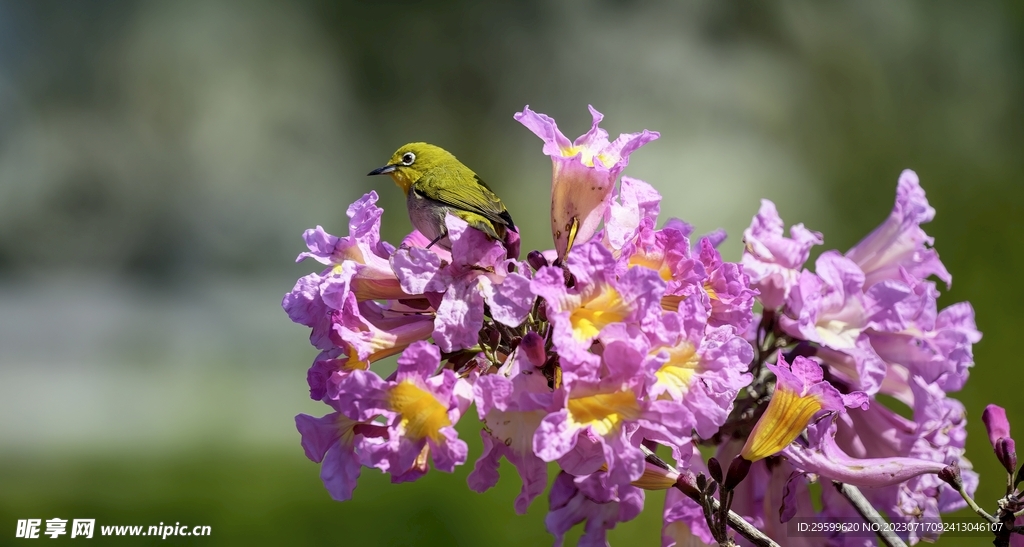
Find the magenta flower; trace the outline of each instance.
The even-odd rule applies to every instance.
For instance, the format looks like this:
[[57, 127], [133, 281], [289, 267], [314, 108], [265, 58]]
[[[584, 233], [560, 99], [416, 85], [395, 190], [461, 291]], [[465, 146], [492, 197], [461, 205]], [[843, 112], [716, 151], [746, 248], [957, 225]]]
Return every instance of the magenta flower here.
[[670, 226], [658, 231], [646, 226], [641, 226], [635, 238], [624, 246], [620, 253], [619, 275], [623, 274], [625, 268], [641, 267], [657, 272], [660, 278], [667, 283], [660, 304], [664, 311], [677, 311], [681, 301], [688, 298], [697, 300], [706, 311], [712, 308], [710, 297], [704, 285], [708, 278], [704, 264], [691, 255], [690, 244], [684, 232]]
[[728, 325], [735, 327], [737, 331], [744, 332], [753, 320], [753, 303], [758, 291], [750, 289], [750, 279], [740, 264], [724, 262], [711, 240], [707, 238], [701, 238], [699, 244], [699, 259], [707, 273], [707, 277], [703, 282], [703, 288], [710, 301], [710, 311], [709, 324], [714, 327]]
[[645, 497], [642, 489], [632, 486], [609, 483], [603, 473], [575, 477], [562, 471], [556, 478], [549, 495], [550, 511], [545, 519], [545, 524], [549, 532], [555, 536], [555, 547], [560, 547], [567, 532], [578, 523], [584, 522], [584, 532], [577, 543], [581, 547], [607, 547], [606, 533], [620, 522], [632, 520], [642, 511]]
[[643, 145], [658, 138], [660, 133], [644, 130], [640, 133], [622, 134], [614, 141], [609, 141], [607, 132], [597, 127], [604, 116], [590, 105], [593, 122], [591, 130], [572, 142], [563, 135], [552, 118], [532, 111], [528, 106], [514, 117], [544, 141], [543, 152], [552, 158], [553, 166], [551, 214], [551, 226], [558, 258], [564, 260], [573, 245], [589, 241], [595, 234], [609, 204], [612, 191], [618, 176], [628, 163], [630, 154]]
[[311, 327], [310, 342], [316, 349], [327, 350], [334, 348], [335, 344], [329, 339], [332, 325], [329, 308], [324, 302], [319, 289], [326, 279], [319, 274], [313, 273], [300, 278], [290, 292], [285, 295], [282, 301], [282, 307], [293, 322]]
[[415, 341], [428, 339], [433, 330], [433, 322], [431, 317], [417, 314], [396, 313], [382, 307], [374, 301], [358, 302], [354, 293], [348, 293], [343, 301], [337, 303], [338, 307], [332, 314], [332, 340], [339, 346], [343, 348], [350, 359], [363, 362], [367, 365], [380, 359], [399, 353]]
[[597, 241], [580, 246], [569, 257], [568, 268], [575, 278], [575, 286], [567, 289], [563, 269], [555, 267], [544, 267], [537, 272], [531, 283], [531, 291], [546, 300], [547, 315], [553, 326], [553, 342], [563, 361], [572, 364], [595, 362], [596, 356], [589, 352], [592, 343], [605, 327], [617, 323], [650, 324], [660, 318], [660, 299], [666, 287], [657, 272], [644, 268], [632, 268], [620, 277], [616, 277], [616, 261], [610, 252]]
[[[509, 326], [516, 327], [523, 323], [529, 314], [536, 299], [536, 295], [531, 290], [532, 275], [528, 264], [521, 262], [514, 262], [510, 260], [505, 263], [504, 269], [508, 272], [500, 282], [496, 282], [491, 276], [481, 276], [480, 281], [481, 291], [490, 311], [490, 315], [496, 322]], [[502, 270], [500, 265], [497, 269]]]
[[[886, 322], [877, 317], [873, 322], [875, 328], [868, 332], [872, 347], [882, 358], [893, 366], [904, 367], [913, 375], [918, 375], [927, 382], [939, 384], [945, 391], [957, 391], [963, 387], [974, 363], [972, 346], [981, 339], [981, 333], [976, 329], [973, 308], [966, 302], [954, 304], [936, 313], [936, 300], [938, 295], [933, 283], [925, 281], [915, 283], [907, 289], [908, 296], [898, 303]], [[909, 389], [909, 385], [904, 384], [904, 390]], [[878, 286], [891, 282], [882, 282]]]
[[641, 227], [653, 230], [660, 210], [661, 195], [650, 185], [643, 181], [629, 177], [623, 176], [620, 183], [620, 188], [617, 198], [613, 199], [605, 214], [605, 241], [608, 247], [614, 251], [620, 250], [636, 237]]
[[[840, 533], [830, 538], [822, 537], [808, 537], [802, 534], [790, 534], [787, 524], [792, 518], [813, 519], [818, 516], [814, 508], [807, 477], [786, 460], [781, 458], [777, 461], [762, 460], [753, 464], [747, 478], [735, 495], [747, 498], [738, 509], [745, 516], [753, 511], [759, 515], [751, 520], [758, 523], [758, 528], [787, 547], [820, 547], [844, 544]], [[860, 517], [855, 514], [846, 516], [844, 522], [859, 521]], [[830, 487], [821, 489], [823, 497], [835, 490]]]
[[808, 446], [797, 444], [788, 445], [782, 452], [797, 468], [805, 472], [820, 474], [825, 477], [861, 487], [884, 487], [898, 484], [925, 473], [938, 474], [946, 465], [945, 463], [913, 458], [890, 457], [876, 458], [853, 458], [846, 454], [835, 442], [835, 425], [830, 419], [808, 425]]
[[[716, 545], [700, 505], [677, 489], [673, 488], [667, 491], [663, 510], [662, 547], [712, 547]], [[701, 458], [692, 458], [692, 462], [688, 467], [690, 473], [708, 475], [708, 470]], [[754, 465], [748, 479], [739, 485], [739, 490], [748, 484], [758, 484]], [[739, 499], [732, 509], [738, 512], [747, 498], [740, 494]], [[740, 512], [754, 526], [760, 526], [760, 522]], [[722, 448], [724, 444], [719, 446], [719, 455]], [[749, 477], [752, 473], [756, 477]]]
[[[346, 302], [350, 296], [359, 302], [381, 299], [409, 297], [408, 293], [402, 290], [398, 278], [390, 266], [389, 259], [394, 250], [392, 246], [380, 240], [379, 229], [383, 210], [376, 206], [377, 194], [371, 191], [352, 204], [347, 211], [350, 236], [339, 238], [329, 234], [320, 227], [306, 231], [304, 236], [309, 252], [301, 253], [297, 259], [312, 258], [330, 267], [320, 274], [310, 274], [300, 279], [291, 292], [284, 296], [282, 305], [292, 320], [312, 328], [311, 343], [320, 350], [331, 350], [342, 345], [345, 351], [356, 349], [360, 354], [359, 360], [366, 360], [369, 353], [357, 344], [355, 349], [339, 339], [337, 329], [338, 312], [346, 309]], [[350, 316], [353, 308], [348, 309]]]
[[[792, 287], [779, 323], [783, 330], [797, 339], [813, 342], [820, 346], [817, 355], [830, 365], [852, 386], [871, 394], [881, 389], [886, 378], [896, 379], [904, 367], [931, 382], [939, 382], [946, 390], [959, 390], [967, 379], [967, 368], [973, 365], [971, 346], [981, 338], [973, 324], [973, 312], [967, 304], [958, 304], [936, 315], [936, 299], [938, 295], [933, 283], [916, 278], [905, 269], [900, 269], [897, 278], [880, 279], [865, 290], [865, 274], [856, 263], [834, 251], [827, 251], [817, 259], [816, 274], [804, 270]], [[889, 383], [882, 391], [897, 396], [910, 390], [906, 380]]]
[[750, 282], [741, 265], [723, 261], [714, 246], [725, 238], [723, 233], [702, 238], [696, 249], [691, 250], [688, 236], [692, 231], [692, 227], [672, 218], [662, 230], [655, 230], [660, 196], [647, 183], [624, 176], [618, 197], [614, 200], [606, 218], [605, 243], [619, 258], [617, 275], [622, 276], [629, 268], [642, 267], [655, 271], [667, 285], [660, 306], [666, 311], [677, 311], [681, 301], [688, 298], [698, 300], [710, 316], [707, 321], [713, 326], [732, 325], [740, 331], [745, 330], [753, 320], [752, 308], [756, 291], [749, 288]]
[[[459, 291], [475, 299], [481, 298], [487, 303], [493, 319], [508, 326], [517, 327], [523, 322], [533, 305], [535, 297], [529, 290], [529, 266], [506, 258], [506, 254], [500, 243], [490, 240], [477, 230], [469, 229], [467, 224], [457, 217], [449, 215], [447, 219], [450, 238], [452, 242], [452, 264], [447, 268], [452, 280], [451, 290], [456, 288], [456, 298], [450, 298], [446, 296], [438, 310], [438, 321], [443, 325], [451, 324], [457, 330], [460, 321], [450, 319], [451, 315], [469, 312], [463, 310], [457, 302]], [[442, 349], [448, 352], [442, 342]]]
[[509, 264], [521, 271], [529, 271], [527, 267], [506, 259], [506, 251], [500, 242], [491, 240], [479, 230], [469, 229], [467, 222], [449, 214], [446, 220], [452, 246], [450, 262], [430, 250], [414, 247], [400, 248], [392, 257], [392, 264], [403, 290], [413, 295], [428, 294], [428, 300], [436, 303], [436, 316], [434, 320], [433, 338], [443, 352], [451, 352], [476, 345], [484, 320], [484, 303], [488, 304], [495, 320], [514, 327], [522, 322], [532, 307], [535, 297], [529, 289], [529, 278], [521, 273], [509, 271]]
[[360, 300], [399, 298], [406, 296], [401, 290], [396, 277], [389, 264], [389, 259], [394, 250], [391, 245], [380, 240], [379, 231], [383, 210], [375, 205], [378, 199], [377, 193], [371, 191], [348, 207], [347, 214], [350, 219], [348, 236], [340, 238], [329, 234], [320, 226], [306, 231], [303, 236], [309, 250], [298, 255], [297, 262], [307, 258], [312, 258], [325, 265], [336, 267], [347, 261], [356, 265], [352, 280], [352, 289]]
[[[972, 464], [965, 458], [966, 430], [966, 411], [963, 404], [956, 400], [948, 397], [942, 388], [934, 384], [929, 384], [918, 378], [912, 378], [911, 389], [914, 400], [913, 409], [913, 421], [916, 425], [913, 431], [913, 443], [907, 453], [909, 457], [919, 458], [946, 463], [958, 462], [965, 491], [973, 496], [979, 481], [978, 474], [972, 470]], [[895, 505], [903, 511], [910, 509], [907, 515], [923, 515], [923, 518], [940, 519], [940, 513], [955, 511], [967, 507], [962, 497], [936, 475], [926, 474], [900, 485], [895, 497]], [[886, 500], [872, 498], [876, 505], [883, 507]]]
[[934, 242], [919, 226], [934, 219], [935, 210], [929, 205], [915, 171], [904, 170], [899, 177], [895, 205], [888, 219], [847, 252], [846, 256], [855, 262], [865, 273], [867, 286], [888, 279], [901, 280], [900, 269], [904, 270], [920, 280], [934, 274], [948, 285], [951, 281], [951, 276], [939, 259], [937, 252], [929, 246]]
[[801, 268], [808, 258], [811, 247], [822, 243], [823, 239], [820, 233], [807, 230], [801, 223], [790, 228], [791, 239], [783, 236], [784, 224], [772, 202], [768, 200], [762, 200], [760, 209], [748, 229], [744, 231], [745, 252], [742, 258], [742, 263], [751, 280], [751, 287], [759, 291], [761, 301], [766, 309], [773, 309], [782, 305], [788, 297], [791, 289], [796, 283]]
[[[732, 510], [752, 525], [785, 546], [804, 547], [818, 547], [844, 545], [839, 537], [830, 538], [809, 536], [805, 534], [790, 535], [786, 523], [793, 518], [814, 519], [816, 515], [805, 475], [782, 458], [761, 460], [752, 464], [746, 477], [735, 489]], [[716, 545], [701, 508], [698, 504], [678, 491], [669, 491], [666, 496], [662, 542], [663, 547], [684, 547], [706, 545], [710, 547]], [[725, 442], [719, 446], [716, 457], [720, 461], [731, 461], [739, 449], [737, 442]], [[707, 468], [698, 459], [690, 470], [707, 474]], [[855, 514], [845, 516], [843, 523], [859, 518]], [[826, 496], [833, 488], [821, 488], [822, 497]]]
[[706, 522], [703, 510], [697, 503], [676, 489], [666, 491], [666, 500], [663, 514], [662, 547], [712, 547], [716, 544]]
[[440, 355], [436, 346], [420, 341], [405, 350], [399, 359], [394, 381], [386, 381], [370, 371], [354, 370], [341, 379], [329, 397], [336, 399], [336, 408], [351, 420], [368, 423], [383, 417], [387, 430], [382, 437], [361, 437], [355, 444], [362, 465], [375, 467], [392, 474], [392, 481], [414, 480], [426, 472], [427, 459], [431, 459], [438, 470], [449, 472], [466, 461], [467, 447], [453, 427], [470, 403], [472, 389], [462, 380], [458, 380], [449, 369], [434, 376], [440, 365]]
[[484, 492], [498, 482], [498, 464], [504, 456], [518, 471], [522, 480], [522, 489], [515, 501], [516, 513], [524, 514], [532, 500], [544, 491], [547, 485], [547, 464], [534, 454], [532, 438], [552, 401], [551, 391], [540, 369], [545, 360], [544, 339], [531, 331], [521, 342], [509, 369], [507, 378], [504, 374], [490, 374], [479, 378], [473, 386], [474, 396], [479, 416], [485, 427], [481, 432], [484, 449], [467, 481], [473, 491]]
[[746, 370], [753, 356], [753, 350], [748, 342], [737, 335], [731, 326], [711, 327], [707, 325], [703, 308], [692, 298], [681, 302], [679, 312], [665, 315], [665, 328], [659, 331], [659, 340], [655, 341], [651, 350], [652, 356], [647, 365], [649, 392], [653, 398], [673, 400], [682, 403], [695, 421], [684, 425], [685, 429], [692, 429], [702, 438], [711, 438], [727, 418], [738, 391], [751, 383], [752, 377]]
[[324, 400], [332, 383], [337, 383], [344, 375], [353, 370], [366, 370], [369, 366], [369, 360], [359, 360], [350, 347], [347, 354], [342, 348], [335, 348], [331, 350], [322, 351], [316, 358], [307, 372], [307, 382], [309, 386], [311, 400]]
[[350, 500], [362, 467], [355, 453], [355, 428], [359, 423], [348, 419], [339, 412], [334, 412], [320, 418], [316, 418], [305, 414], [300, 414], [295, 417], [296, 426], [302, 438], [302, 445], [308, 458], [316, 463], [321, 463], [321, 479], [332, 498], [338, 501]]
[[[451, 263], [450, 254], [445, 250], [436, 246], [428, 250], [422, 247], [402, 245], [391, 257], [391, 265], [399, 280], [401, 288], [410, 295], [424, 295], [432, 293], [440, 294], [444, 292], [450, 279], [446, 274], [445, 266]], [[439, 256], [441, 252], [447, 254], [448, 261]]]
[[533, 451], [544, 461], [558, 461], [565, 471], [579, 475], [594, 473], [602, 464], [606, 467], [608, 480], [617, 484], [628, 484], [640, 478], [644, 470], [644, 456], [638, 445], [641, 439], [654, 440], [676, 448], [689, 444], [690, 425], [695, 420], [681, 403], [670, 400], [652, 400], [646, 393], [645, 379], [641, 372], [650, 348], [637, 335], [620, 325], [602, 337], [603, 350], [599, 366], [600, 374], [588, 374], [588, 367], [563, 371], [563, 385], [554, 394], [556, 406], [542, 420], [533, 438]]
[[[852, 409], [830, 421], [821, 421], [810, 428], [807, 443], [793, 443], [783, 452], [798, 469], [864, 487], [862, 491], [875, 507], [887, 512], [893, 520], [904, 522], [933, 522], [939, 520], [941, 513], [962, 509], [966, 505], [960, 496], [937, 476], [937, 472], [952, 462], [957, 462], [962, 468], [961, 476], [966, 490], [973, 494], [979, 479], [964, 456], [965, 426], [963, 405], [945, 396], [943, 391], [916, 378], [913, 382], [913, 419], [904, 418], [876, 401], [866, 409]], [[846, 499], [836, 499], [833, 506], [826, 499], [826, 512], [837, 516], [849, 505]], [[906, 536], [914, 542], [920, 537], [936, 537], [913, 534]]]
[[857, 340], [866, 327], [868, 321], [863, 291], [864, 275], [856, 265], [835, 251], [826, 251], [816, 260], [815, 275], [807, 271], [802, 271], [787, 300], [787, 313], [779, 318], [781, 327], [796, 338], [815, 342], [832, 349], [843, 350], [856, 347]]
[[[303, 234], [308, 250], [297, 259], [313, 258], [326, 268], [299, 279], [281, 303], [291, 320], [311, 328], [310, 342], [320, 351], [306, 373], [311, 396], [334, 409], [321, 418], [300, 414], [295, 419], [307, 457], [321, 464], [321, 480], [334, 500], [350, 499], [363, 466], [380, 469], [395, 483], [418, 480], [433, 467], [449, 473], [469, 456], [454, 426], [473, 403], [480, 419], [483, 450], [466, 482], [478, 493], [497, 485], [503, 457], [523, 480], [513, 508], [523, 514], [547, 486], [549, 465], [558, 465], [545, 524], [560, 546], [568, 529], [585, 522], [580, 545], [607, 545], [606, 532], [643, 509], [645, 489], [667, 489], [662, 545], [711, 545], [722, 523], [673, 487], [690, 485], [694, 471], [710, 476], [733, 511], [782, 544], [802, 547], [870, 545], [874, 538], [857, 535], [790, 536], [787, 521], [864, 522], [844, 495], [826, 486], [833, 480], [853, 485], [893, 523], [931, 522], [966, 505], [958, 487], [971, 496], [979, 480], [965, 456], [965, 407], [946, 393], [964, 387], [979, 337], [970, 303], [938, 309], [935, 276], [949, 285], [950, 277], [921, 226], [935, 215], [913, 171], [901, 174], [891, 216], [846, 254], [826, 249], [809, 269], [804, 266], [822, 235], [796, 224], [788, 232], [773, 203], [765, 199], [745, 234], [742, 262], [728, 263], [716, 247], [727, 237], [722, 229], [697, 238], [691, 225], [673, 218], [657, 229], [662, 196], [647, 182], [621, 176], [632, 152], [659, 136], [647, 130], [610, 141], [594, 108], [591, 131], [570, 143], [551, 118], [526, 108], [514, 117], [541, 138], [553, 165], [551, 219], [555, 249], [532, 252], [520, 263], [516, 233], [503, 243], [491, 240], [455, 216], [446, 217], [450, 248], [431, 247], [420, 232], [411, 232], [397, 249], [379, 239], [382, 212], [372, 191], [348, 207], [349, 235], [337, 238], [319, 226]], [[982, 416], [997, 457], [1012, 477], [1018, 462], [1005, 411], [992, 404]], [[398, 353], [398, 370], [384, 379], [371, 363]], [[717, 445], [716, 462], [705, 468], [697, 445]], [[936, 537], [918, 530], [901, 534], [911, 544]], [[728, 460], [749, 473], [723, 475], [720, 463]], [[656, 459], [671, 452], [671, 465]], [[907, 405], [900, 413], [885, 404]]]
[[885, 362], [877, 353], [871, 343], [869, 335], [862, 335], [854, 340], [854, 346], [839, 350], [834, 350], [826, 346], [816, 347], [813, 355], [827, 366], [835, 381], [846, 385], [851, 389], [859, 390], [870, 396], [880, 392], [890, 395], [899, 396], [894, 390], [903, 390], [910, 392], [905, 379], [895, 367]]
[[790, 366], [779, 353], [777, 365], [766, 365], [776, 376], [777, 380], [774, 393], [764, 413], [755, 425], [740, 453], [743, 457], [752, 462], [765, 458], [785, 449], [806, 427], [820, 411], [844, 412], [847, 407], [860, 406], [865, 407], [869, 404], [866, 395], [861, 392], [843, 394], [823, 378], [821, 366], [805, 357], [796, 357]]
[[779, 324], [783, 331], [798, 339], [817, 343], [821, 348], [817, 355], [835, 367], [852, 386], [869, 394], [877, 393], [886, 374], [886, 365], [872, 347], [867, 331], [873, 317], [887, 313], [905, 293], [897, 290], [885, 292], [872, 290], [884, 298], [877, 300], [863, 293], [864, 275], [855, 264], [835, 251], [826, 251], [816, 260], [816, 274], [805, 270], [800, 273], [797, 283], [792, 287], [783, 312], [779, 317]]

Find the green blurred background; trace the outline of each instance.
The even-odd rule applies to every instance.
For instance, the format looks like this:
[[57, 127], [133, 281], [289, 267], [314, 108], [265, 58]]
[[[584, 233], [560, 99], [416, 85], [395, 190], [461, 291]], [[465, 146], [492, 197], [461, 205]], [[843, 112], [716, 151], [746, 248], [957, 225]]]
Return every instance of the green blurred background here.
[[[644, 179], [663, 192], [662, 214], [687, 219], [703, 232], [722, 226], [732, 235], [723, 248], [727, 260], [739, 260], [741, 234], [763, 197], [774, 200], [785, 220], [825, 232], [827, 248], [847, 249], [889, 214], [899, 171], [914, 168], [939, 215], [927, 228], [955, 281], [941, 305], [969, 299], [985, 337], [975, 348], [976, 368], [960, 397], [970, 412], [968, 455], [983, 475], [978, 500], [991, 510], [1004, 482], [978, 418], [987, 402], [1003, 404], [1024, 443], [1020, 348], [1024, 215], [1024, 4], [1016, 1], [945, 2], [541, 1], [494, 3], [459, 0], [444, 2], [24, 2], [0, 1], [0, 544], [13, 543], [17, 518], [96, 518], [98, 525], [210, 524], [212, 537], [165, 540], [172, 544], [545, 545], [543, 497], [521, 518], [511, 508], [520, 483], [510, 472], [493, 491], [478, 496], [465, 487], [466, 465], [452, 476], [434, 472], [417, 483], [393, 486], [376, 471], [365, 471], [352, 502], [333, 503], [320, 484], [317, 466], [304, 458], [292, 418], [299, 412], [322, 415], [327, 407], [308, 400], [304, 374], [314, 355], [305, 328], [292, 324], [280, 308], [280, 298], [314, 263], [293, 264], [304, 229], [321, 223], [330, 233], [346, 233], [345, 206], [371, 188], [382, 194], [388, 240], [396, 241], [410, 228], [399, 191], [388, 181], [364, 176], [406, 141], [425, 140], [452, 150], [497, 190], [522, 228], [525, 249], [550, 247], [547, 217], [550, 165], [539, 140], [511, 118], [526, 105], [555, 117], [570, 138], [589, 128], [588, 102], [604, 112], [610, 133], [657, 129], [663, 137], [635, 154], [625, 174]], [[610, 533], [613, 545], [657, 545], [663, 495], [651, 495], [644, 515]], [[481, 452], [474, 421], [459, 425], [474, 458]], [[984, 539], [946, 538], [940, 545], [988, 544]], [[156, 539], [112, 538], [107, 544], [155, 543]]]

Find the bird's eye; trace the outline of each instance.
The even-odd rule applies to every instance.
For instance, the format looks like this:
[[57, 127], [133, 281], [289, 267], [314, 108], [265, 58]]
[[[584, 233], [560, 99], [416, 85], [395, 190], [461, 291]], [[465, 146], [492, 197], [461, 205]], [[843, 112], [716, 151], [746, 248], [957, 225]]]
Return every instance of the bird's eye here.
[[402, 157], [402, 164], [407, 166], [412, 164], [415, 160], [416, 157], [414, 153], [410, 152], [405, 152]]

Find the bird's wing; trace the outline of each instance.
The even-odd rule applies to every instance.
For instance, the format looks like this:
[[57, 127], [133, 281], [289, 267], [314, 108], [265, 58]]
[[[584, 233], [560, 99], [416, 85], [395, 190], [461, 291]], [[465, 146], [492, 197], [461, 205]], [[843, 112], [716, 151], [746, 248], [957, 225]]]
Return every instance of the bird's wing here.
[[452, 207], [469, 211], [476, 213], [496, 223], [501, 224], [512, 230], [517, 231], [511, 216], [501, 201], [475, 173], [456, 173], [455, 176], [461, 179], [460, 184], [454, 185], [450, 184], [446, 185], [436, 184], [437, 179], [433, 177], [423, 177], [416, 184], [423, 195]]

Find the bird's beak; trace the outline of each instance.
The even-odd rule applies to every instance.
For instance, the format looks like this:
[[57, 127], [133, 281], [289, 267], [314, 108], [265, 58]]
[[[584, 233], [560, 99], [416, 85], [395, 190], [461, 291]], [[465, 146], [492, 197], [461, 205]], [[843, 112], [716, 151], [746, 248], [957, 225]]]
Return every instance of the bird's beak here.
[[388, 174], [396, 170], [397, 166], [393, 164], [391, 165], [387, 165], [374, 170], [368, 173], [368, 176]]

